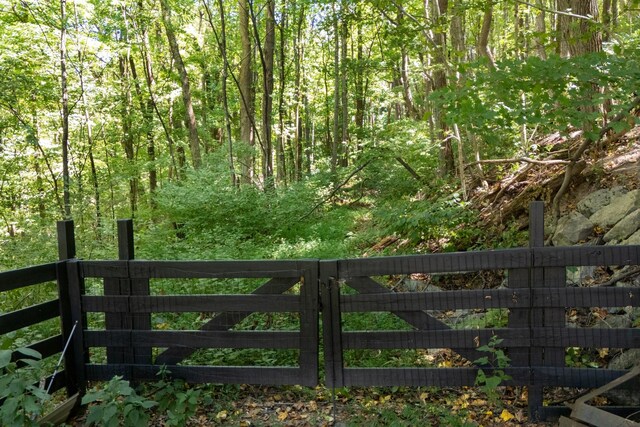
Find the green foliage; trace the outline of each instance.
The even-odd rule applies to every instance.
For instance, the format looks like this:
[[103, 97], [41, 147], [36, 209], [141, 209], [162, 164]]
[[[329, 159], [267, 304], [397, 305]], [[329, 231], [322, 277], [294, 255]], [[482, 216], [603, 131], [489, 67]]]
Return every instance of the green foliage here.
[[86, 421], [87, 425], [105, 426], [110, 427], [147, 425], [150, 417], [149, 413], [149, 409], [157, 405], [157, 402], [145, 398], [137, 394], [135, 390], [130, 386], [129, 381], [124, 380], [119, 376], [115, 376], [108, 382], [101, 386], [97, 386], [90, 390], [82, 399], [82, 404], [88, 404], [97, 403], [90, 406], [88, 412]]
[[565, 358], [565, 362], [567, 366], [572, 367], [583, 367], [598, 368], [601, 366], [597, 360], [597, 355], [591, 351], [587, 350], [577, 347], [569, 347], [566, 351]]
[[[518, 147], [518, 131], [520, 126], [525, 125], [541, 134], [546, 134], [582, 128], [585, 123], [596, 123], [600, 118], [599, 107], [607, 99], [613, 100], [611, 116], [621, 112], [626, 112], [633, 93], [640, 83], [640, 63], [636, 54], [637, 48], [630, 45], [624, 48], [625, 55], [614, 55], [603, 52], [568, 58], [550, 56], [546, 61], [533, 56], [525, 59], [505, 59], [497, 64], [497, 70], [489, 70], [483, 62], [462, 65], [460, 71], [465, 77], [461, 85], [448, 87], [434, 93], [432, 99], [444, 112], [448, 124], [461, 123], [483, 138], [488, 150], [487, 156], [500, 156], [525, 147]], [[532, 146], [531, 150], [534, 155], [539, 147]], [[617, 46], [614, 50], [622, 53], [622, 46]], [[606, 88], [600, 91], [593, 88]], [[595, 139], [595, 135], [586, 136]], [[621, 122], [618, 126], [626, 126]]]
[[477, 375], [475, 383], [487, 396], [490, 402], [495, 405], [500, 406], [500, 396], [497, 388], [505, 381], [509, 380], [512, 378], [504, 372], [504, 368], [508, 367], [511, 361], [509, 357], [505, 354], [503, 350], [497, 347], [503, 340], [494, 335], [490, 339], [488, 343], [477, 348], [478, 351], [490, 354], [474, 361], [475, 364], [484, 365], [490, 364], [494, 368], [489, 376], [483, 369], [479, 369]]
[[[49, 399], [49, 395], [42, 389], [33, 384], [39, 381], [37, 374], [39, 370], [41, 355], [36, 351], [26, 348], [19, 348], [14, 351], [26, 356], [17, 362], [11, 362], [13, 351], [6, 348], [10, 345], [10, 340], [4, 338], [0, 349], [0, 400], [4, 400], [0, 409], [0, 425], [9, 427], [38, 426], [37, 418], [42, 415], [43, 403]], [[18, 364], [24, 364], [26, 367], [18, 368]]]
[[154, 397], [158, 403], [158, 410], [166, 414], [165, 426], [181, 426], [185, 425], [188, 419], [196, 413], [201, 395], [201, 390], [192, 388], [182, 380], [178, 379], [169, 380], [168, 376], [171, 372], [163, 368], [158, 375], [162, 378], [152, 385], [158, 388], [154, 395]]
[[451, 195], [434, 200], [420, 200], [404, 201], [383, 207], [376, 211], [376, 220], [384, 230], [386, 234], [394, 234], [402, 238], [406, 238], [414, 245], [422, 241], [433, 239], [443, 239], [448, 241], [448, 248], [452, 250], [459, 250], [468, 249], [474, 239], [481, 232], [471, 226], [474, 222], [475, 218], [474, 212], [468, 209], [466, 203], [460, 199], [459, 194], [455, 193]]

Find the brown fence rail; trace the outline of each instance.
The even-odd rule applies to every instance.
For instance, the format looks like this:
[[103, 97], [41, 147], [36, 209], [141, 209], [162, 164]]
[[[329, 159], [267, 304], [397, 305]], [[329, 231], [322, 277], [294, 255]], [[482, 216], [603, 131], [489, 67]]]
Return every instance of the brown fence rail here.
[[[0, 330], [2, 334], [47, 318], [61, 317], [61, 333], [31, 346], [47, 356], [59, 353], [67, 339], [72, 343], [65, 356], [65, 372], [57, 378], [54, 389], [66, 386], [70, 394], [85, 388], [88, 380], [107, 380], [117, 374], [133, 380], [153, 380], [161, 370], [191, 382], [317, 385], [319, 377], [319, 352], [324, 351], [324, 383], [329, 387], [356, 386], [474, 386], [480, 368], [490, 377], [496, 360], [477, 361], [488, 354], [478, 349], [497, 336], [510, 361], [503, 373], [512, 377], [501, 384], [528, 387], [530, 418], [543, 419], [568, 413], [569, 408], [543, 405], [545, 388], [594, 388], [620, 377], [628, 371], [585, 368], [566, 362], [569, 349], [640, 349], [640, 328], [580, 327], [570, 324], [573, 311], [603, 307], [640, 307], [640, 288], [599, 286], [582, 281], [580, 267], [640, 266], [640, 246], [543, 247], [543, 205], [533, 202], [530, 214], [530, 241], [529, 248], [347, 260], [255, 261], [135, 261], [131, 220], [118, 222], [119, 261], [77, 261], [71, 221], [58, 224], [60, 262], [0, 274], [0, 292], [53, 280], [58, 281], [59, 299], [0, 316]], [[219, 361], [221, 350], [233, 352], [254, 351], [253, 355], [286, 351], [285, 362], [244, 359], [241, 364]], [[427, 359], [439, 351], [456, 358], [458, 367], [437, 367]], [[378, 358], [379, 367], [361, 355], [372, 351], [378, 354], [400, 354], [399, 362]], [[568, 284], [568, 277], [580, 272], [578, 286]], [[621, 413], [638, 408], [608, 408]], [[319, 336], [320, 319], [323, 331], [322, 343]]]
[[[0, 335], [5, 335], [53, 319], [60, 318], [60, 299], [55, 299], [39, 303], [20, 309], [0, 314]], [[0, 294], [6, 302], [6, 292], [57, 281], [57, 263], [51, 263], [0, 273]], [[22, 347], [40, 352], [42, 359], [53, 358], [62, 352], [64, 345], [62, 333], [55, 333], [50, 336], [38, 339]], [[52, 393], [68, 385], [67, 373], [62, 371], [53, 376], [53, 372], [42, 379], [46, 387]], [[13, 363], [26, 357], [15, 351], [12, 356]], [[28, 339], [28, 335], [22, 338]]]

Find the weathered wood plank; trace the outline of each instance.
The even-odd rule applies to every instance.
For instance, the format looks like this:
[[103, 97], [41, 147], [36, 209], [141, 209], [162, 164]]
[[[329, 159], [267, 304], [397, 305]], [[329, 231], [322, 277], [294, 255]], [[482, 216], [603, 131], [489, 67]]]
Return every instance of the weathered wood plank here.
[[301, 283], [300, 296], [301, 309], [300, 314], [300, 331], [298, 344], [299, 352], [299, 364], [301, 371], [302, 381], [306, 384], [311, 384], [314, 386], [318, 384], [319, 366], [319, 307], [320, 303], [319, 298], [319, 268], [317, 260], [305, 270]]
[[529, 347], [529, 329], [481, 329], [479, 330], [442, 330], [420, 331], [348, 332], [342, 332], [342, 344], [345, 349], [404, 349], [449, 348], [454, 347], [458, 349], [463, 348], [474, 349], [481, 345], [487, 344], [490, 338], [495, 335], [504, 340], [499, 347]]
[[338, 264], [338, 272], [340, 279], [355, 276], [370, 276], [394, 274], [429, 273], [467, 272], [472, 271], [511, 268], [525, 268], [530, 266], [531, 260], [530, 251], [526, 249], [507, 249], [503, 250], [420, 255], [340, 260]]
[[[61, 325], [63, 341], [65, 344], [70, 338], [74, 329], [74, 322], [72, 319], [72, 311], [70, 293], [70, 283], [68, 275], [69, 271], [66, 260], [56, 263], [58, 294], [59, 293]], [[74, 369], [76, 366], [75, 355], [72, 349], [68, 348], [64, 358], [65, 375], [67, 398], [78, 392], [78, 383]], [[58, 222], [60, 234], [60, 228], [64, 229]]]
[[[545, 290], [556, 289], [562, 289], [566, 288], [566, 267], [559, 267], [557, 268], [545, 268], [544, 271]], [[544, 312], [544, 324], [545, 328], [564, 328], [566, 324], [564, 307], [559, 307], [555, 308], [546, 308]], [[544, 364], [548, 366], [565, 366], [565, 349], [549, 348], [548, 344], [544, 344], [545, 349], [544, 356]]]
[[174, 331], [148, 331], [126, 330], [100, 331], [87, 330], [84, 334], [84, 344], [88, 347], [108, 347], [116, 345], [135, 349], [145, 347], [185, 347], [193, 349], [210, 348], [235, 348], [239, 349], [254, 348], [287, 349], [299, 347], [301, 334], [297, 332], [249, 331], [202, 331], [196, 330]]
[[293, 261], [130, 261], [131, 278], [260, 278], [283, 277], [298, 277], [302, 275], [301, 267], [303, 262]]
[[640, 245], [630, 245], [628, 246], [588, 246], [566, 247], [554, 247], [536, 248], [533, 254], [534, 258], [534, 266], [539, 267], [591, 266], [633, 265], [640, 265]]
[[494, 289], [492, 290], [462, 290], [435, 292], [400, 292], [376, 294], [342, 295], [340, 303], [341, 312], [370, 312], [375, 311], [380, 312], [389, 311], [393, 312], [408, 311], [433, 310], [476, 309], [530, 307], [529, 291], [510, 289]]
[[581, 287], [575, 288], [567, 288], [533, 289], [533, 305], [541, 307], [623, 307], [629, 306], [640, 307], [640, 289], [636, 288], [616, 287], [607, 287], [601, 288], [595, 287], [585, 288]]
[[56, 299], [11, 312], [6, 314], [0, 315], [0, 334], [4, 334], [54, 318], [59, 317], [59, 301]]
[[52, 282], [56, 280], [56, 263], [49, 263], [20, 269], [2, 272], [0, 274], [0, 292], [3, 292], [48, 282]]
[[616, 379], [629, 371], [588, 368], [569, 368], [532, 366], [533, 383], [540, 386], [570, 387], [575, 388], [591, 388], [603, 386], [607, 383]]
[[[170, 372], [172, 378], [179, 378], [191, 383], [249, 384], [266, 385], [308, 385], [303, 382], [300, 368], [286, 367], [220, 367], [198, 366], [183, 366], [169, 365], [165, 368]], [[157, 365], [96, 365], [90, 364], [86, 367], [88, 380], [96, 380], [107, 381], [115, 375], [121, 375], [131, 380], [157, 380], [157, 374], [163, 366]]]
[[235, 311], [268, 312], [299, 312], [301, 308], [300, 295], [267, 295], [247, 294], [245, 295], [182, 295], [160, 296], [83, 296], [82, 300], [85, 312], [153, 313], [168, 312], [212, 312]]
[[[507, 273], [508, 288], [522, 292], [526, 292], [530, 295], [531, 290], [529, 285], [530, 277], [530, 269], [510, 269]], [[530, 307], [514, 308], [509, 310], [508, 317], [508, 322], [507, 326], [510, 328], [530, 328]], [[530, 345], [525, 348], [508, 348], [507, 353], [511, 361], [511, 365], [515, 367], [529, 366], [529, 359]]]
[[337, 261], [320, 261], [320, 272], [321, 292], [325, 369], [325, 381], [328, 388], [344, 387], [343, 369], [344, 369], [341, 327], [342, 323], [341, 319], [340, 304], [340, 284], [337, 280]]
[[532, 345], [536, 346], [553, 347], [561, 347], [564, 354], [564, 348], [569, 347], [604, 348], [640, 348], [640, 329], [616, 329], [594, 328], [557, 328], [552, 327], [548, 328], [532, 328]]
[[110, 260], [112, 261], [86, 261], [82, 260], [80, 264], [82, 278], [114, 278], [127, 279], [129, 274], [128, 261]]
[[571, 416], [580, 420], [587, 422], [592, 425], [599, 427], [607, 427], [611, 426], [622, 427], [640, 427], [640, 424], [630, 420], [623, 418], [599, 408], [582, 403], [575, 403], [571, 415]]
[[[85, 293], [84, 281], [81, 275], [81, 263], [77, 260], [71, 260], [66, 263], [67, 269], [67, 280], [68, 284], [66, 296], [69, 301], [70, 313], [69, 317], [73, 333], [70, 332], [69, 337], [65, 336], [65, 339], [70, 339], [70, 348], [67, 350], [69, 354], [71, 378], [75, 385], [76, 390], [81, 394], [85, 393], [87, 382], [85, 368], [85, 364], [88, 362], [89, 356], [84, 350], [83, 337], [83, 331], [87, 324], [86, 314], [83, 312], [82, 307], [81, 295]], [[69, 369], [68, 364], [65, 369]]]

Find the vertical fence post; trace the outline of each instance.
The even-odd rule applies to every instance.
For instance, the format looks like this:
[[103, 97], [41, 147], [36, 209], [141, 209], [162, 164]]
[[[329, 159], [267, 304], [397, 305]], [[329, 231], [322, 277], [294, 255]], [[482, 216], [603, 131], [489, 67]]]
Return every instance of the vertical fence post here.
[[344, 372], [341, 336], [340, 293], [338, 278], [338, 261], [320, 261], [320, 278], [322, 310], [325, 365], [326, 386], [330, 388], [344, 387]]
[[[135, 255], [133, 225], [133, 219], [126, 219], [117, 221], [118, 231], [118, 247], [119, 259], [125, 261], [130, 261], [135, 259]], [[122, 295], [149, 296], [150, 292], [150, 288], [149, 279], [129, 279], [125, 280], [120, 280], [120, 291]], [[144, 313], [126, 316], [123, 320], [123, 328], [134, 330], [151, 330], [151, 315]], [[126, 363], [147, 364], [151, 364], [151, 348], [140, 348], [128, 349], [124, 357]]]
[[[67, 268], [68, 260], [75, 258], [76, 254], [76, 250], [74, 230], [74, 224], [72, 220], [57, 221], [58, 253], [58, 258], [60, 262], [57, 263], [56, 270], [61, 322], [61, 326], [63, 341], [63, 349], [65, 343], [71, 339], [73, 344], [76, 338], [77, 334], [82, 334], [83, 324], [78, 324], [74, 331], [74, 321], [72, 318], [72, 310], [69, 269]], [[79, 391], [82, 387], [80, 380], [83, 376], [82, 372], [84, 368], [83, 364], [84, 358], [83, 356], [77, 361], [77, 355], [72, 344], [64, 355], [64, 374], [67, 396], [70, 397]], [[73, 274], [77, 274], [76, 269]], [[71, 337], [73, 330], [74, 336]], [[78, 277], [73, 280], [77, 281]]]
[[[544, 309], [538, 307], [533, 298], [533, 288], [539, 288], [544, 286], [544, 269], [535, 267], [534, 262], [535, 256], [533, 255], [536, 248], [540, 248], [544, 246], [544, 202], [540, 201], [535, 201], [530, 203], [529, 210], [529, 247], [532, 251], [532, 263], [529, 281], [531, 302], [532, 300], [529, 329], [530, 328], [529, 336], [533, 338], [533, 328], [544, 326]], [[543, 405], [543, 387], [535, 383], [535, 373], [533, 368], [530, 375], [530, 384], [528, 388], [528, 402], [529, 418], [532, 420], [539, 420]], [[544, 362], [544, 347], [537, 347], [529, 346], [529, 367], [540, 367]]]

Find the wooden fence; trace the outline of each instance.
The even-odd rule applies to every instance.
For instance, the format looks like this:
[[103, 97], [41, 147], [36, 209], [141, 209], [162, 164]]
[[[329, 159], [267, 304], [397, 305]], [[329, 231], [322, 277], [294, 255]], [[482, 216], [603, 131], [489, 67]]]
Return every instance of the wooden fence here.
[[[323, 380], [328, 387], [357, 386], [474, 386], [479, 368], [491, 375], [492, 367], [473, 362], [485, 355], [477, 349], [497, 335], [511, 362], [504, 372], [512, 378], [503, 384], [528, 387], [529, 414], [532, 419], [554, 418], [569, 411], [565, 406], [544, 406], [542, 397], [546, 387], [595, 388], [621, 376], [628, 371], [565, 366], [568, 348], [640, 349], [640, 328], [570, 328], [566, 320], [572, 310], [596, 307], [640, 307], [640, 287], [567, 286], [567, 271], [584, 266], [640, 266], [640, 246], [588, 246], [564, 248], [543, 247], [543, 205], [533, 202], [530, 214], [530, 247], [489, 251], [345, 260], [257, 261], [143, 261], [134, 259], [132, 221], [118, 222], [119, 261], [84, 261], [76, 259], [72, 222], [58, 223], [60, 262], [0, 274], [0, 292], [53, 280], [58, 281], [59, 299], [0, 316], [0, 334], [60, 315], [62, 333], [32, 346], [47, 356], [59, 353], [69, 338], [71, 345], [65, 356], [65, 370], [56, 380], [54, 390], [66, 387], [70, 394], [84, 390], [88, 381], [109, 379], [116, 374], [134, 380], [154, 380], [161, 369], [190, 382], [317, 385], [320, 375], [319, 354], [324, 353]], [[352, 351], [413, 351], [425, 356], [430, 349], [450, 349], [459, 356], [464, 367], [384, 366], [358, 366]], [[208, 349], [270, 349], [295, 351], [293, 366], [233, 365], [215, 363]], [[446, 321], [453, 309], [480, 315], [494, 309], [507, 316], [500, 326], [459, 328]], [[388, 286], [390, 277], [399, 283], [414, 276], [425, 282], [457, 278], [460, 289], [435, 291]], [[363, 330], [353, 330], [346, 318], [358, 314], [385, 313], [403, 325], [399, 329], [368, 322]], [[250, 322], [255, 313], [287, 313], [289, 321], [283, 330], [273, 327], [257, 330]], [[503, 285], [469, 289], [464, 285], [473, 275], [500, 280]], [[169, 329], [162, 316], [177, 318], [191, 312], [190, 328]], [[609, 408], [622, 414], [630, 408]], [[322, 342], [319, 336], [320, 319], [323, 331]]]

